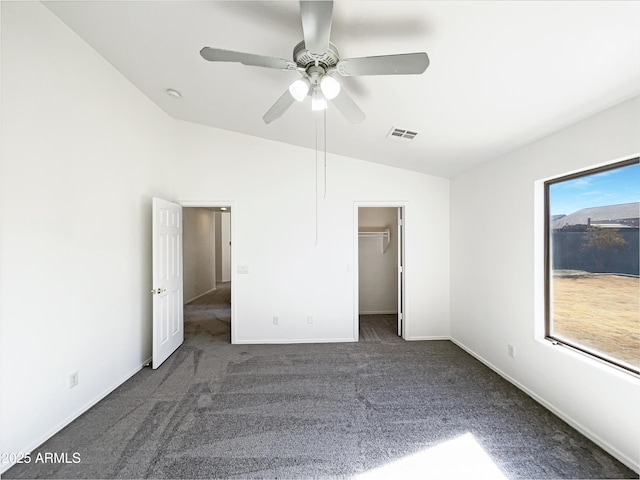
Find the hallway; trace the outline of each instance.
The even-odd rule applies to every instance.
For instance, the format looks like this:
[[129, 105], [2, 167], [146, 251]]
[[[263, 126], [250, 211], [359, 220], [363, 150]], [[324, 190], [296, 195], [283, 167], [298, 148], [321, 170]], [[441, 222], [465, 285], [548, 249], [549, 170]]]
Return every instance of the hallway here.
[[217, 283], [217, 289], [207, 294], [192, 301], [184, 306], [184, 321], [185, 337], [204, 335], [208, 338], [212, 337], [217, 341], [225, 343], [231, 343], [231, 282]]

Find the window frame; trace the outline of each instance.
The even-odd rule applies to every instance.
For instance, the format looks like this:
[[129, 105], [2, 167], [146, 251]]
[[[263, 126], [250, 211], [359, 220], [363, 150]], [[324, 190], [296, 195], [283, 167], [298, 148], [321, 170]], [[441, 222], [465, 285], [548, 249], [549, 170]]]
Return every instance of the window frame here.
[[613, 358], [595, 352], [577, 343], [554, 337], [551, 330], [552, 323], [551, 314], [551, 277], [552, 273], [551, 262], [551, 255], [550, 194], [549, 190], [551, 185], [566, 181], [620, 168], [640, 163], [640, 156], [605, 165], [576, 172], [544, 181], [544, 295], [545, 299], [544, 312], [544, 338], [553, 344], [564, 346], [605, 363], [623, 370], [636, 376], [640, 376], [640, 368], [636, 369]]

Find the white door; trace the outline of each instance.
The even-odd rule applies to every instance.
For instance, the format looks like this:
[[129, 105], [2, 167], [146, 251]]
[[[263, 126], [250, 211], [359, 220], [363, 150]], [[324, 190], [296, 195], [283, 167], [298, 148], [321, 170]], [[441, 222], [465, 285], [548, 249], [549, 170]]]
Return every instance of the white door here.
[[152, 368], [156, 370], [182, 343], [184, 338], [183, 317], [183, 277], [182, 238], [182, 206], [157, 198], [153, 198], [152, 217], [152, 257], [153, 303]]
[[404, 307], [403, 296], [404, 284], [404, 269], [403, 246], [403, 231], [404, 227], [403, 214], [403, 208], [398, 206], [397, 220], [398, 218], [398, 233], [397, 237], [398, 245], [398, 286], [397, 284], [398, 292], [397, 299], [398, 303], [397, 332], [398, 336], [403, 337]]

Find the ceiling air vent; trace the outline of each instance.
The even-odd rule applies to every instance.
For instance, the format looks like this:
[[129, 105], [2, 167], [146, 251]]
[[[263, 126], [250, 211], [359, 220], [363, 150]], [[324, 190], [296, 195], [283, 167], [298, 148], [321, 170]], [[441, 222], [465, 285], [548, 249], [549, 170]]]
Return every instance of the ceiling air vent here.
[[418, 132], [393, 127], [387, 136], [388, 138], [395, 139], [413, 140], [417, 136]]

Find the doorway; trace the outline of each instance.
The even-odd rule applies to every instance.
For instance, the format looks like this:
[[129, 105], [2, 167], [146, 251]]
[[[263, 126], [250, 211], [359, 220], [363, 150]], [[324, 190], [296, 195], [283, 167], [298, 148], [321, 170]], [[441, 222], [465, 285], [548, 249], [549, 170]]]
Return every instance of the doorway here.
[[197, 335], [202, 334], [209, 338], [233, 344], [232, 299], [232, 251], [231, 247], [232, 229], [232, 208], [230, 204], [218, 205], [189, 204], [183, 202], [183, 213], [184, 307], [185, 334]]
[[394, 335], [405, 339], [406, 334], [404, 307], [404, 205], [364, 204], [356, 204], [356, 214], [357, 240], [356, 244], [357, 272], [356, 330], [358, 340], [363, 336], [372, 335], [376, 337]]

